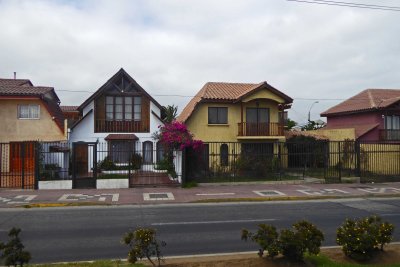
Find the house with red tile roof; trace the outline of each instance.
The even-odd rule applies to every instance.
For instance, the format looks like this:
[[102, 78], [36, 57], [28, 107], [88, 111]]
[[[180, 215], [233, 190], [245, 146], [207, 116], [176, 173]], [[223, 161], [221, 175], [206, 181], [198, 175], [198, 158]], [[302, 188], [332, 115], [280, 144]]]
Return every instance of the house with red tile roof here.
[[2, 127], [0, 127], [0, 142], [42, 141], [57, 141], [66, 140], [66, 129], [63, 114], [59, 105], [60, 101], [53, 87], [34, 86], [30, 80], [24, 79], [0, 79], [0, 118]]
[[400, 141], [400, 90], [390, 89], [367, 89], [321, 113], [321, 116], [327, 118], [327, 125], [323, 130], [354, 129], [354, 139], [362, 141]]
[[194, 134], [195, 138], [208, 142], [261, 142], [281, 140], [285, 140], [284, 131], [285, 110], [291, 107], [293, 99], [277, 89], [265, 82], [255, 83], [237, 83], [215, 82], [208, 82], [203, 87], [187, 105], [179, 115], [178, 120], [185, 123], [190, 131]]
[[[50, 142], [59, 141], [66, 141], [67, 138], [66, 125], [63, 114], [59, 105], [60, 101], [53, 87], [34, 86], [30, 80], [24, 79], [0, 79], [0, 173], [0, 187], [9, 187], [30, 188], [34, 187], [35, 160], [37, 159], [34, 141]], [[19, 176], [22, 172], [25, 176], [25, 179]]]

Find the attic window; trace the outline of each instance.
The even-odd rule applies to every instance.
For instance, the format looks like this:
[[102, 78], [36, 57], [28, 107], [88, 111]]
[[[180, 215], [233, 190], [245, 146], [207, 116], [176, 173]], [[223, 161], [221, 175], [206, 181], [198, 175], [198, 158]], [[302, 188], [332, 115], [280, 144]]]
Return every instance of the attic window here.
[[128, 96], [130, 97], [122, 96], [106, 96], [106, 120], [121, 120], [132, 121], [132, 119], [135, 121], [141, 121], [141, 96], [136, 97]]

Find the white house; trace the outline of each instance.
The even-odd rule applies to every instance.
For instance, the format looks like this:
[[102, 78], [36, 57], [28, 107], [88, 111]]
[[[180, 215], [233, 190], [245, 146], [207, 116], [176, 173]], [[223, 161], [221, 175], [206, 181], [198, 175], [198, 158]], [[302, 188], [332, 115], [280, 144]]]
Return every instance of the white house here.
[[[150, 164], [154, 162], [157, 156], [156, 149], [153, 144], [152, 134], [158, 130], [159, 126], [163, 124], [161, 117], [161, 112], [162, 106], [141, 87], [122, 67], [119, 71], [78, 107], [81, 118], [69, 129], [69, 140], [71, 143], [78, 142], [98, 142], [107, 146], [108, 155], [120, 163], [129, 160], [124, 158], [127, 153], [118, 153], [125, 150], [139, 151], [143, 158], [143, 162]], [[84, 150], [83, 155], [90, 153], [91, 148], [84, 145], [78, 150]]]

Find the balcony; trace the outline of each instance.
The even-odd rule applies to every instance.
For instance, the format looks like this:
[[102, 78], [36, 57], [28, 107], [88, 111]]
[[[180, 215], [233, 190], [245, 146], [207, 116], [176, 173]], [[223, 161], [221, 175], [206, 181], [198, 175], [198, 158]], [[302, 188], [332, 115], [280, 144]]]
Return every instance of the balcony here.
[[283, 136], [284, 134], [284, 125], [279, 123], [251, 123], [241, 122], [243, 123], [238, 123], [238, 136], [270, 136]]
[[400, 141], [400, 130], [389, 130], [385, 129], [387, 130], [379, 130], [379, 135], [380, 141]]
[[129, 133], [149, 132], [149, 126], [145, 125], [142, 121], [137, 121], [117, 120], [96, 120], [95, 123], [95, 132], [98, 133], [114, 133], [118, 132]]

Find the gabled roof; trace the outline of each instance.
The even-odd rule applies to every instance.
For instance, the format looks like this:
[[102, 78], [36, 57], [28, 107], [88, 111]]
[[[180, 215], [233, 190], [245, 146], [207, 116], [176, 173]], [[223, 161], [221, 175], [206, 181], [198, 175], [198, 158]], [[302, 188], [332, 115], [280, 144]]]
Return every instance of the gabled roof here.
[[281, 97], [285, 100], [285, 104], [289, 104], [293, 102], [293, 99], [288, 96], [270, 85], [265, 81], [257, 84], [249, 83], [236, 83], [214, 82], [210, 82], [206, 83], [203, 87], [191, 100], [186, 106], [178, 117], [177, 120], [184, 122], [191, 116], [197, 105], [201, 102], [227, 102], [234, 103], [257, 91], [257, 90], [266, 89], [277, 95]]
[[162, 107], [159, 103], [144, 90], [127, 72], [122, 68], [120, 70], [109, 79], [108, 79], [106, 83], [104, 84], [94, 93], [80, 105], [78, 109], [81, 110], [86, 106], [98, 96], [107, 88], [109, 84], [113, 82], [114, 79], [120, 75], [124, 75], [130, 80], [132, 84], [151, 100], [155, 105], [161, 109]]
[[384, 109], [399, 101], [400, 99], [400, 90], [392, 89], [367, 89], [350, 98], [327, 110], [321, 113], [321, 116], [326, 117], [342, 114], [351, 113], [362, 112], [381, 109]]
[[0, 79], [0, 96], [24, 97], [31, 96], [42, 100], [45, 106], [51, 115], [62, 132], [64, 131], [64, 116], [60, 108], [59, 104], [60, 100], [55, 92], [53, 87], [33, 86], [30, 80], [24, 79]]

